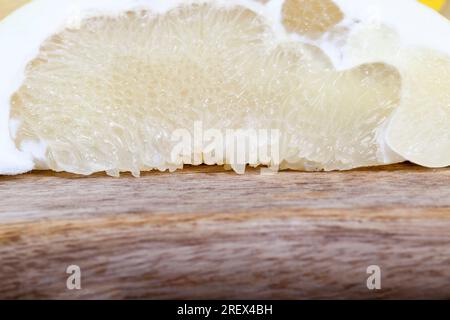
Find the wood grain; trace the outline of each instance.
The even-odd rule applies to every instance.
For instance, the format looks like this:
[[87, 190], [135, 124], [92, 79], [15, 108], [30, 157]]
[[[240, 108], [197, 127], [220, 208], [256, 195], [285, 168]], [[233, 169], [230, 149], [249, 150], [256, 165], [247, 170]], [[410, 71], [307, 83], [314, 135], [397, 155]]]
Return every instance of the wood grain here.
[[[243, 298], [450, 298], [450, 169], [431, 170], [406, 164], [395, 166], [346, 172], [320, 173], [283, 172], [272, 176], [262, 176], [256, 169], [242, 176], [214, 167], [189, 168], [175, 173], [149, 173], [138, 179], [127, 176], [117, 179], [99, 175], [88, 177], [40, 172], [14, 177], [0, 177], [0, 298], [13, 298]], [[366, 267], [374, 263], [382, 268], [382, 290], [376, 292], [366, 289]], [[72, 264], [80, 265], [82, 272], [82, 291], [66, 290], [66, 267]]]
[[[247, 175], [239, 176], [216, 167], [190, 168], [173, 174], [149, 173], [138, 179], [127, 176], [115, 179], [101, 175], [86, 177], [40, 172], [14, 177], [0, 177], [0, 299], [57, 298], [66, 299], [89, 298], [284, 298], [292, 299], [313, 298], [440, 298], [450, 298], [450, 169], [432, 170], [405, 164], [396, 166], [335, 173], [313, 173], [283, 172], [273, 176], [261, 176], [258, 170], [251, 170]], [[374, 263], [382, 268], [382, 290], [373, 292], [366, 288], [366, 267]], [[82, 272], [82, 291], [66, 290], [66, 267], [72, 264], [80, 265]], [[0, 0], [0, 19], [27, 0]], [[450, 16], [448, 4], [445, 12]]]

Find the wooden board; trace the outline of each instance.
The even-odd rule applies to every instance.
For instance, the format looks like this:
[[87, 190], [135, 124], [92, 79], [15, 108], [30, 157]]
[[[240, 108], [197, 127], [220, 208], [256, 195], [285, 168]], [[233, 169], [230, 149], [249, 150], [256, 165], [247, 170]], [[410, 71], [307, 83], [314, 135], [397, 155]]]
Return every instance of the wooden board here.
[[[258, 170], [253, 170], [243, 177], [214, 167], [191, 168], [174, 174], [150, 173], [138, 179], [127, 176], [115, 179], [100, 175], [87, 178], [69, 175], [40, 172], [14, 177], [0, 177], [0, 298], [292, 298], [450, 298], [450, 169], [430, 170], [408, 164], [340, 173], [309, 173], [285, 172], [272, 176], [261, 176]], [[376, 264], [382, 269], [382, 291], [369, 291], [366, 286], [366, 267]], [[69, 291], [66, 287], [66, 267], [74, 264], [80, 266], [82, 274], [82, 290]], [[0, 0], [0, 19], [27, 0]]]
[[[127, 175], [117, 179], [101, 175], [86, 177], [40, 172], [14, 177], [0, 177], [0, 298], [290, 298], [450, 298], [450, 169], [428, 169], [406, 164], [374, 169], [364, 169], [348, 172], [318, 173], [284, 172], [271, 176], [260, 175], [260, 170], [252, 170], [242, 176], [214, 167], [189, 168], [175, 173], [149, 173], [138, 179]], [[382, 272], [382, 291], [369, 291], [366, 286], [366, 268], [370, 265], [380, 265]], [[80, 266], [82, 274], [82, 290], [72, 291], [66, 289], [66, 268], [72, 264]]]

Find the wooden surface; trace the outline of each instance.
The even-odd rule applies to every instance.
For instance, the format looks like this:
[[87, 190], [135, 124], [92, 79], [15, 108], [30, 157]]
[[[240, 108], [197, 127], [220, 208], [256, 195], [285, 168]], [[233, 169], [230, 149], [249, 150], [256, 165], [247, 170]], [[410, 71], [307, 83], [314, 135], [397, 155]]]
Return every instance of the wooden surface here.
[[[450, 169], [430, 170], [410, 165], [402, 165], [376, 169], [365, 169], [343, 173], [310, 173], [284, 172], [274, 176], [261, 176], [256, 169], [242, 177], [216, 168], [192, 168], [173, 174], [151, 173], [137, 179], [127, 176], [115, 179], [100, 175], [86, 178], [68, 175], [39, 172], [15, 177], [0, 177], [0, 298], [291, 298], [450, 298]], [[366, 289], [366, 267], [375, 264], [382, 268], [382, 290], [374, 292]], [[66, 267], [73, 264], [79, 265], [82, 272], [82, 291], [69, 291], [66, 287]], [[0, 0], [0, 19], [27, 0]]]
[[[128, 176], [116, 179], [101, 175], [86, 177], [40, 172], [14, 177], [0, 177], [0, 298], [291, 298], [450, 298], [450, 169], [426, 169], [406, 164], [375, 169], [364, 169], [348, 172], [320, 173], [284, 172], [271, 176], [261, 176], [259, 170], [252, 170], [242, 176], [214, 167], [189, 168], [175, 173], [149, 173], [138, 179]], [[366, 286], [366, 267], [374, 264], [382, 267], [382, 291], [369, 291]], [[82, 273], [82, 291], [66, 290], [66, 267], [73, 264], [80, 266]]]

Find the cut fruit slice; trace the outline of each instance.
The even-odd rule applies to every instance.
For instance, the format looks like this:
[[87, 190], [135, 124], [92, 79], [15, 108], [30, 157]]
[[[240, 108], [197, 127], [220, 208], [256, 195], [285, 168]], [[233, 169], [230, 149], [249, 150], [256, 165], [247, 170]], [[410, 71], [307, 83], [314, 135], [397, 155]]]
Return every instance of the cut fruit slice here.
[[[450, 60], [448, 42], [444, 42], [439, 51], [417, 46], [404, 46], [400, 34], [391, 28], [362, 24], [354, 29], [344, 50], [346, 58], [345, 66], [350, 67], [365, 63], [372, 63], [380, 60], [395, 66], [401, 75], [402, 79], [402, 94], [399, 106], [393, 114], [385, 132], [385, 140], [392, 150], [412, 162], [429, 167], [445, 167], [450, 165], [450, 91]], [[435, 35], [430, 36], [429, 41], [438, 43], [440, 38], [444, 38], [445, 34], [440, 33], [449, 22], [442, 18], [433, 20], [429, 27], [435, 30]], [[435, 15], [430, 13], [430, 17]]]
[[[0, 41], [7, 48], [0, 61], [9, 75], [0, 75], [0, 83], [8, 90], [0, 93], [0, 134], [7, 135], [8, 121], [11, 138], [0, 142], [0, 151], [6, 155], [0, 162], [0, 174], [15, 174], [35, 168], [86, 174], [103, 171], [115, 176], [127, 170], [137, 176], [145, 170], [174, 170], [186, 164], [225, 164], [242, 173], [246, 164], [306, 170], [338, 170], [410, 160], [428, 166], [445, 166], [450, 164], [448, 153], [449, 118], [445, 107], [450, 100], [445, 91], [429, 87], [432, 80], [447, 85], [450, 81], [450, 74], [429, 75], [426, 68], [416, 68], [417, 59], [430, 58], [429, 63], [441, 67], [450, 62], [445, 48], [423, 40], [423, 45], [403, 41], [404, 27], [389, 29], [365, 14], [364, 8], [348, 10], [345, 0], [199, 1], [113, 0], [106, 1], [68, 0], [36, 0], [0, 23]], [[404, 11], [428, 18], [427, 8], [401, 0]], [[18, 35], [30, 32], [34, 41], [26, 44], [14, 42], [8, 33], [13, 30]], [[241, 150], [228, 140], [228, 134], [241, 131], [256, 135], [232, 136], [233, 141], [246, 140]], [[49, 12], [49, 16], [36, 22], [26, 20], [42, 12]], [[372, 0], [373, 7], [385, 10], [387, 1]], [[444, 36], [450, 34], [450, 25], [442, 23]], [[214, 151], [210, 149], [212, 135], [216, 138]], [[433, 116], [425, 116], [428, 109], [433, 109]], [[33, 28], [43, 22], [42, 31]], [[18, 150], [11, 150], [12, 141]], [[418, 117], [426, 117], [422, 124]], [[435, 12], [432, 19], [439, 20]], [[422, 130], [412, 132], [416, 126]], [[17, 31], [21, 22], [23, 30]]]

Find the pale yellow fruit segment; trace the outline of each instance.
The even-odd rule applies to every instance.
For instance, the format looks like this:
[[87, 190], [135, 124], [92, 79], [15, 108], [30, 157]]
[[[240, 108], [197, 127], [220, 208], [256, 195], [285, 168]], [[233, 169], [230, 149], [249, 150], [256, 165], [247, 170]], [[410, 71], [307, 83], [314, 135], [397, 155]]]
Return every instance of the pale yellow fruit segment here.
[[404, 80], [405, 92], [403, 96], [401, 105], [394, 115], [387, 133], [387, 141], [394, 150], [409, 160], [427, 167], [444, 167], [450, 165], [450, 60], [449, 56], [436, 53], [429, 50], [417, 50], [408, 54], [408, 59], [404, 63], [404, 68], [413, 71], [408, 78]]
[[186, 129], [193, 135], [194, 121], [201, 121], [205, 126], [221, 130], [228, 128], [243, 128], [251, 114], [263, 114], [276, 96], [267, 83], [254, 81], [261, 78], [260, 72], [264, 67], [262, 40], [265, 28], [253, 12], [241, 9], [221, 10], [207, 6], [195, 6], [189, 9], [177, 9], [162, 16], [154, 16], [148, 12], [131, 13], [118, 18], [95, 18], [86, 20], [79, 29], [66, 31], [45, 42], [38, 58], [29, 65], [27, 79], [13, 100], [12, 117], [23, 121], [16, 138], [19, 147], [26, 140], [44, 140], [48, 146], [45, 166], [57, 171], [66, 171], [85, 174], [106, 170], [110, 172], [131, 171], [137, 176], [141, 170], [157, 168], [161, 170], [179, 168], [181, 164], [172, 162], [171, 152], [176, 144], [170, 140], [175, 130]]
[[332, 0], [323, 0], [319, 1], [315, 0], [286, 0], [283, 5], [283, 23], [287, 31], [317, 37], [329, 30], [343, 20], [344, 16], [342, 12]]
[[348, 58], [354, 64], [368, 63], [376, 61], [385, 61], [397, 68], [401, 76], [401, 99], [398, 107], [394, 112], [388, 124], [385, 138], [389, 146], [397, 153], [406, 159], [421, 165], [431, 167], [443, 167], [450, 166], [450, 56], [431, 49], [417, 48], [405, 48], [401, 46], [401, 39], [394, 31], [386, 27], [369, 26], [360, 30], [354, 34], [348, 44], [347, 52]]
[[[290, 139], [288, 144], [289, 148], [284, 155], [289, 168], [314, 170], [319, 169], [331, 170], [340, 169], [351, 169], [357, 167], [377, 165], [383, 162], [383, 157], [378, 140], [378, 135], [383, 124], [398, 105], [400, 98], [401, 81], [398, 71], [393, 67], [382, 64], [368, 64], [346, 71], [341, 72], [322, 70], [315, 80], [311, 76], [306, 81], [322, 81], [313, 85], [304, 83], [303, 86], [310, 86], [312, 90], [300, 90], [292, 94], [291, 99], [299, 104], [294, 103], [289, 106], [286, 131], [286, 137]], [[295, 159], [306, 159], [310, 162], [305, 167]], [[298, 72], [299, 77], [305, 73]]]

